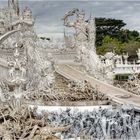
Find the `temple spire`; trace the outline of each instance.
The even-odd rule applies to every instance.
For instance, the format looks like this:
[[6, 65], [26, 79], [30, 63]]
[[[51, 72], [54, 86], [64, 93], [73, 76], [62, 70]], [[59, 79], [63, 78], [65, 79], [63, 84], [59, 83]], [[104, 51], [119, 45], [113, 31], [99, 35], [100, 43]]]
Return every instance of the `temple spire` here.
[[66, 37], [66, 31], [64, 26], [64, 37]]
[[92, 16], [92, 13], [90, 12], [89, 20], [91, 20]]
[[11, 11], [12, 12], [13, 12], [17, 15], [19, 15], [19, 4], [18, 0], [8, 0], [8, 6]]

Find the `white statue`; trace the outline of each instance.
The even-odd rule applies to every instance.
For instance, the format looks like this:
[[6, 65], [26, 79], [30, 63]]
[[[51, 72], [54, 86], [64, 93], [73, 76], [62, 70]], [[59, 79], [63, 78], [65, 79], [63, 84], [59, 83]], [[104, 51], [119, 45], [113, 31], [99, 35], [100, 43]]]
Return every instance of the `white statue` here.
[[26, 70], [25, 66], [26, 68], [26, 63], [22, 62], [24, 63], [21, 63], [21, 65], [20, 69], [22, 73], [22, 77], [25, 77], [26, 75]]
[[128, 56], [129, 58], [128, 54], [127, 52], [127, 54], [123, 54], [124, 62], [124, 64], [128, 64]]
[[25, 7], [25, 8], [23, 12], [23, 24], [24, 22], [27, 26], [31, 26], [31, 28], [34, 24], [34, 20], [32, 16], [32, 12], [29, 7]]
[[[73, 27], [75, 30], [76, 31], [75, 36], [75, 42], [76, 42], [75, 46], [77, 47], [83, 44], [84, 42], [85, 44], [89, 43], [87, 47], [89, 47], [89, 49], [95, 50], [95, 41], [96, 31], [95, 22], [95, 18], [90, 17], [90, 18], [87, 23], [85, 16], [85, 12], [83, 11], [78, 10], [80, 9], [74, 9], [65, 14], [64, 19], [63, 17], [64, 22], [64, 26], [69, 27]], [[68, 18], [68, 17], [73, 16], [74, 16], [75, 14], [76, 18], [75, 22], [70, 22]]]
[[14, 76], [14, 71], [15, 69], [13, 64], [11, 63], [8, 64], [10, 68], [9, 70], [9, 74], [10, 78], [13, 78]]
[[88, 42], [89, 49], [92, 49], [90, 50], [96, 51], [95, 45], [96, 37], [96, 31], [95, 18], [90, 17], [89, 21], [88, 22], [87, 30], [88, 34], [88, 40], [89, 44]]
[[23, 12], [23, 19], [27, 20], [31, 20], [32, 18], [32, 13], [29, 7], [25, 7], [24, 11]]
[[[74, 27], [76, 31], [75, 37], [76, 41], [76, 46], [79, 46], [82, 42], [87, 41], [87, 35], [86, 31], [88, 23], [86, 22], [85, 21], [85, 15], [84, 11], [80, 11], [77, 9], [73, 9], [73, 10], [65, 14], [64, 19], [64, 26], [70, 27]], [[75, 14], [76, 18], [76, 20], [77, 21], [73, 22], [68, 21], [68, 17], [70, 16], [74, 16]]]
[[[67, 12], [69, 13], [66, 13], [63, 19], [64, 21], [64, 26], [68, 27], [72, 27], [74, 28], [76, 33], [75, 33], [74, 37], [75, 39], [75, 43], [77, 54], [77, 60], [80, 61], [81, 61], [81, 48], [82, 50], [81, 46], [84, 44], [86, 45], [88, 41], [88, 32], [87, 34], [88, 28], [87, 29], [88, 25], [88, 24], [85, 20], [85, 12], [83, 11], [78, 10], [80, 9], [72, 9], [74, 10]], [[76, 16], [76, 21], [74, 22], [70, 22], [68, 18], [71, 16]]]
[[[76, 56], [77, 60], [83, 64], [86, 68], [86, 70], [91, 72], [92, 73], [99, 71], [102, 67], [101, 62], [99, 58], [96, 53], [95, 48], [95, 41], [96, 31], [95, 22], [95, 18], [90, 18], [87, 23], [85, 20], [85, 15], [84, 11], [80, 11], [79, 9], [73, 9], [73, 10], [66, 13], [63, 19], [64, 21], [64, 25], [67, 27], [74, 27], [75, 31], [76, 31], [75, 35], [75, 39], [76, 45], [75, 43], [77, 55]], [[74, 22], [70, 22], [68, 18], [71, 16], [75, 16], [74, 15], [76, 16], [76, 21]]]
[[55, 77], [53, 73], [51, 74], [49, 74], [46, 76], [47, 84], [48, 87], [51, 88], [55, 82]]
[[3, 20], [0, 20], [0, 36], [4, 34], [5, 33], [5, 29], [4, 22]]
[[38, 87], [39, 90], [46, 90], [51, 89], [55, 82], [55, 78], [53, 73], [45, 74], [42, 70], [42, 75], [39, 82]]
[[19, 7], [18, 0], [8, 0], [8, 6], [10, 11], [12, 15], [14, 14], [19, 15]]
[[106, 67], [108, 67], [113, 68], [114, 66], [114, 60], [115, 54], [111, 52], [108, 52], [104, 55], [105, 59], [105, 63]]
[[14, 94], [16, 98], [21, 97], [20, 95], [21, 95], [23, 90], [22, 89], [23, 85], [24, 86], [26, 82], [26, 70], [25, 65], [26, 67], [26, 63], [24, 60], [24, 63], [21, 59], [20, 61], [20, 58], [19, 48], [16, 42], [15, 48], [14, 57], [12, 61], [8, 63], [8, 65], [10, 68], [9, 73], [9, 77], [7, 79], [8, 83], [13, 86], [13, 85], [15, 86], [14, 90]]
[[115, 58], [116, 62], [115, 64], [122, 64], [122, 55], [115, 55], [114, 60]]
[[43, 62], [41, 70], [41, 76], [39, 84], [39, 89], [43, 90], [44, 88], [44, 90], [49, 89], [51, 89], [55, 82], [54, 69], [54, 61], [53, 57], [51, 53], [48, 53], [47, 58], [48, 59], [44, 62]]
[[[34, 61], [35, 57], [35, 48], [33, 43], [31, 39], [29, 38], [25, 43], [25, 47], [28, 59], [32, 61]], [[26, 38], [25, 37], [25, 39], [26, 39]]]
[[138, 49], [137, 54], [138, 58], [137, 63], [140, 63], [140, 49]]

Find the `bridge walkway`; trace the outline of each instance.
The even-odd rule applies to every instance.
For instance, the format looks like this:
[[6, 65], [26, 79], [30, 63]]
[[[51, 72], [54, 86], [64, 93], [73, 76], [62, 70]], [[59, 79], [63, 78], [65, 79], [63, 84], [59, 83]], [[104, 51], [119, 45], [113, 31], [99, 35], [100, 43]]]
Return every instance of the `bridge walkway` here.
[[[106, 95], [110, 98], [118, 103], [123, 104], [130, 104], [136, 108], [134, 109], [140, 109], [140, 96], [136, 95], [135, 95], [132, 93], [122, 89], [106, 83], [95, 78], [91, 76], [90, 76], [83, 72], [78, 70], [73, 66], [68, 65], [64, 64], [60, 64], [56, 66], [56, 72], [69, 79], [74, 80], [86, 80], [91, 83], [91, 84], [94, 88], [98, 88], [98, 90]], [[130, 95], [130, 97], [128, 98], [122, 98], [118, 96], [122, 96], [123, 95], [125, 96]]]

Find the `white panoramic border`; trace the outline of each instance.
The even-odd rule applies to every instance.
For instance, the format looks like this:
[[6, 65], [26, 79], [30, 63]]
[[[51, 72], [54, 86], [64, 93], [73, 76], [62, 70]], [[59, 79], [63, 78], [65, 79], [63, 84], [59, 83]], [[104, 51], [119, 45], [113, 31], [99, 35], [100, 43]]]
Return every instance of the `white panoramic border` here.
[[[56, 1], [69, 1], [74, 2], [72, 1], [79, 2], [87, 2], [85, 1], [90, 2], [94, 1], [92, 2], [96, 1], [97, 3], [97, 0], [20, 0], [21, 1], [53, 1], [51, 2]], [[140, 3], [140, 0], [98, 0], [100, 2], [108, 2], [109, 1], [114, 2], [119, 1], [117, 2], [129, 1], [133, 1], [131, 2], [135, 1], [133, 2], [139, 1]], [[0, 0], [1, 1], [8, 1], [6, 0]]]

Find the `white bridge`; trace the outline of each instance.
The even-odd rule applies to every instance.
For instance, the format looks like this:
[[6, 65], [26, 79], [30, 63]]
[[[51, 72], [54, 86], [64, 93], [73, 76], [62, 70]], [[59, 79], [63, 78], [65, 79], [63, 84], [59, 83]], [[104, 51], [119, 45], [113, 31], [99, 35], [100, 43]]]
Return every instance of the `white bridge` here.
[[[135, 108], [135, 109], [139, 110], [140, 106], [140, 96], [136, 95], [135, 95], [132, 93], [122, 89], [106, 83], [103, 81], [97, 79], [93, 77], [88, 75], [88, 74], [83, 72], [79, 70], [78, 71], [74, 62], [73, 64], [73, 57], [75, 57], [75, 53], [70, 53], [68, 57], [67, 60], [65, 57], [68, 55], [65, 55], [61, 54], [61, 58], [60, 59], [60, 54], [55, 53], [55, 59], [59, 61], [59, 62], [55, 64], [56, 72], [61, 75], [67, 78], [67, 79], [76, 80], [86, 80], [91, 83], [91, 84], [94, 88], [98, 88], [98, 90], [106, 95], [111, 99], [116, 102], [120, 104], [130, 104], [134, 106]], [[120, 68], [119, 66], [117, 70], [116, 68], [116, 74], [124, 72], [127, 73], [131, 73], [135, 71], [133, 71], [133, 66], [129, 65], [126, 68], [126, 65], [120, 65]], [[0, 68], [5, 70], [0, 70], [6, 73], [1, 73], [0, 75], [2, 78], [5, 74], [6, 77], [8, 71], [8, 66], [6, 62], [4, 59], [0, 59]], [[137, 70], [137, 72], [140, 72], [140, 65], [135, 65], [135, 69], [134, 70]], [[70, 56], [71, 58], [72, 59], [68, 59]], [[7, 68], [7, 71], [4, 71], [6, 70]], [[125, 97], [127, 98], [122, 98]]]
[[[112, 85], [106, 83], [88, 75], [83, 72], [80, 71], [76, 69], [74, 65], [72, 66], [64, 64], [60, 64], [56, 66], [56, 72], [69, 79], [74, 80], [86, 80], [91, 83], [91, 84], [94, 88], [98, 88], [98, 90], [106, 95], [111, 99], [116, 102], [120, 104], [130, 104], [137, 110], [139, 110], [140, 106], [140, 96], [136, 95], [135, 95], [132, 93], [122, 89], [116, 87]], [[124, 98], [122, 97], [126, 97], [125, 96], [129, 98]]]

